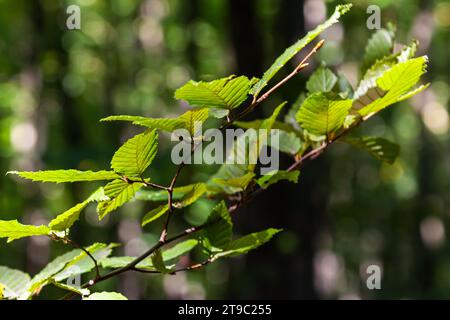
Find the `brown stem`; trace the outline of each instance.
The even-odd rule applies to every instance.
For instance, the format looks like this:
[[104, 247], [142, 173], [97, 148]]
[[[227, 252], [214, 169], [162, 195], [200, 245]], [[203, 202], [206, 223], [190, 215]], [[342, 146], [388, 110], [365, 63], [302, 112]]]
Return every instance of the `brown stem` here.
[[88, 257], [92, 260], [95, 266], [96, 278], [94, 279], [97, 279], [101, 277], [99, 269], [98, 263], [94, 256], [86, 249], [73, 240], [72, 240], [67, 237], [63, 237], [65, 238], [61, 238], [61, 240], [73, 246], [74, 247], [79, 249], [86, 253]]

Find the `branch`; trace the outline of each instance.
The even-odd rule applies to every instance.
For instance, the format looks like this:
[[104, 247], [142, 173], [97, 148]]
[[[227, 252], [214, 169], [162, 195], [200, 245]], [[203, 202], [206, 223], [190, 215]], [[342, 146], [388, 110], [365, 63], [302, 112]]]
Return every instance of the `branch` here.
[[58, 238], [60, 239], [66, 243], [67, 243], [78, 249], [80, 249], [87, 254], [88, 257], [94, 262], [96, 274], [96, 278], [94, 279], [98, 279], [101, 277], [99, 269], [98, 263], [94, 256], [86, 249], [73, 240], [72, 240], [67, 237], [63, 237], [65, 238]]

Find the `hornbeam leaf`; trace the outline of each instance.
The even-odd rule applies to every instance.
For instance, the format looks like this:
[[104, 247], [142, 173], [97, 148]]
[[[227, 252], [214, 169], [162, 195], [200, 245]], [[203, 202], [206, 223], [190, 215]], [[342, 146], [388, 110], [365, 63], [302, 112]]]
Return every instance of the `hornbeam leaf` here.
[[307, 97], [297, 114], [297, 120], [302, 127], [310, 133], [317, 135], [325, 135], [328, 137], [342, 127], [345, 119], [352, 105], [352, 100], [347, 99], [345, 100], [336, 95], [316, 93]]
[[111, 166], [115, 171], [128, 176], [135, 177], [139, 177], [151, 163], [156, 155], [158, 143], [158, 136], [156, 130], [147, 130], [143, 133], [135, 136], [124, 143], [114, 155], [111, 162]]
[[174, 206], [178, 208], [182, 208], [190, 205], [199, 199], [207, 190], [205, 183], [199, 183], [192, 185], [191, 191], [188, 191], [180, 201], [175, 203]]
[[71, 169], [66, 170], [51, 170], [31, 172], [23, 171], [11, 171], [7, 174], [16, 174], [23, 178], [38, 182], [51, 182], [58, 183], [69, 182], [88, 181], [107, 180], [111, 180], [119, 178], [119, 175], [112, 171], [104, 171], [104, 170], [95, 172], [91, 171], [82, 171]]
[[179, 119], [183, 121], [184, 125], [182, 127], [188, 130], [191, 136], [193, 136], [197, 133], [201, 134], [201, 132], [195, 132], [201, 129], [196, 127], [196, 126], [204, 122], [208, 119], [209, 115], [209, 110], [206, 108], [199, 108], [188, 111], [180, 116]]
[[0, 286], [2, 289], [0, 293], [0, 298], [13, 299], [20, 299], [26, 292], [28, 283], [30, 282], [30, 276], [22, 271], [8, 268], [9, 267], [0, 266]]
[[151, 222], [152, 222], [160, 217], [166, 213], [169, 209], [168, 204], [165, 204], [153, 209], [146, 214], [144, 216], [142, 222], [142, 226], [144, 226]]
[[120, 293], [114, 292], [99, 292], [97, 293], [93, 293], [86, 298], [83, 298], [83, 300], [128, 300], [125, 296]]
[[242, 237], [229, 243], [223, 250], [223, 251], [215, 254], [215, 258], [225, 257], [227, 256], [231, 257], [243, 254], [260, 246], [269, 241], [271, 238], [282, 230], [278, 229], [271, 228], [260, 232], [250, 234]]
[[175, 91], [175, 98], [187, 101], [190, 105], [200, 107], [209, 107], [231, 110], [241, 105], [247, 98], [252, 82], [247, 77], [243, 76], [237, 77], [232, 76], [208, 82], [202, 82], [190, 81], [180, 88]]
[[110, 116], [102, 119], [99, 121], [127, 121], [131, 122], [136, 125], [144, 126], [153, 129], [157, 129], [170, 132], [175, 131], [173, 130], [184, 128], [185, 124], [182, 119], [174, 118], [150, 118], [139, 116], [120, 115], [118, 116]]
[[[269, 142], [270, 146], [274, 147], [280, 151], [291, 155], [295, 155], [299, 152], [302, 147], [302, 141], [295, 132], [287, 132], [282, 130], [278, 130], [273, 133]], [[278, 141], [277, 145], [273, 142]]]
[[222, 248], [226, 246], [230, 243], [232, 236], [232, 228], [233, 226], [230, 215], [224, 201], [221, 201], [212, 211], [207, 220], [205, 224], [205, 228], [203, 232], [211, 245], [216, 248]]
[[110, 199], [105, 195], [103, 187], [99, 187], [95, 192], [90, 195], [88, 199], [80, 203], [69, 209], [56, 217], [49, 223], [49, 227], [53, 230], [58, 231], [63, 231], [69, 229], [79, 218], [81, 212], [90, 202], [97, 201], [105, 201]]
[[323, 23], [319, 25], [314, 29], [308, 32], [305, 37], [302, 38], [285, 50], [285, 51], [282, 55], [278, 57], [271, 67], [265, 72], [263, 76], [253, 87], [250, 93], [254, 96], [258, 96], [261, 91], [286, 63], [292, 59], [296, 54], [312, 41], [322, 32], [337, 22], [340, 17], [349, 11], [353, 4], [346, 4], [344, 5], [338, 5], [335, 10], [332, 16], [327, 20]]
[[151, 256], [151, 260], [153, 265], [156, 269], [158, 271], [162, 273], [168, 273], [172, 272], [168, 269], [164, 263], [164, 262], [161, 250], [159, 249], [157, 249]]
[[379, 29], [373, 34], [369, 40], [365, 49], [365, 54], [363, 64], [363, 71], [365, 71], [378, 60], [382, 59], [383, 57], [388, 56], [392, 53], [394, 45], [394, 37], [393, 33], [385, 29]]
[[354, 146], [365, 150], [371, 155], [377, 159], [388, 163], [393, 164], [398, 155], [400, 147], [396, 144], [389, 141], [383, 138], [366, 136], [365, 137], [353, 138], [347, 138], [342, 141], [350, 144]]
[[328, 68], [324, 67], [320, 67], [311, 75], [306, 85], [307, 90], [311, 93], [324, 92], [328, 92], [332, 91], [338, 80], [337, 76]]
[[110, 199], [103, 201], [99, 202], [97, 209], [98, 215], [100, 220], [104, 218], [107, 214], [118, 208], [133, 198], [135, 194], [144, 184], [140, 182], [129, 183], [123, 180], [117, 179], [107, 184], [104, 188], [105, 195]]
[[[363, 117], [377, 112], [399, 101], [404, 100], [404, 95], [411, 96], [411, 89], [417, 84], [421, 77], [426, 71], [428, 58], [425, 55], [396, 65], [387, 71], [383, 73], [383, 75], [376, 80], [377, 86], [386, 93], [383, 97], [379, 98], [362, 108], [358, 111]], [[417, 91], [412, 91], [413, 93], [417, 93]]]
[[35, 236], [49, 235], [51, 229], [44, 225], [37, 226], [31, 225], [24, 225], [20, 223], [16, 220], [10, 220], [8, 221], [0, 220], [0, 238], [8, 238], [7, 243], [15, 240], [26, 237]]
[[[228, 179], [223, 179], [217, 178], [213, 179], [213, 182], [223, 185], [228, 186], [233, 188], [233, 191], [236, 187], [239, 191], [242, 191], [246, 189], [248, 185], [253, 179], [255, 175], [253, 172], [250, 172], [240, 177], [236, 177]], [[232, 192], [235, 193], [235, 191]]]
[[257, 182], [262, 188], [267, 188], [271, 185], [283, 180], [291, 181], [292, 182], [297, 183], [300, 172], [298, 170], [294, 171], [291, 172], [282, 170], [278, 170], [267, 174], [258, 179]]
[[73, 292], [81, 296], [87, 296], [90, 294], [90, 290], [86, 288], [81, 288], [66, 284], [65, 283], [57, 282], [52, 279], [50, 282], [51, 283], [60, 288], [65, 290]]

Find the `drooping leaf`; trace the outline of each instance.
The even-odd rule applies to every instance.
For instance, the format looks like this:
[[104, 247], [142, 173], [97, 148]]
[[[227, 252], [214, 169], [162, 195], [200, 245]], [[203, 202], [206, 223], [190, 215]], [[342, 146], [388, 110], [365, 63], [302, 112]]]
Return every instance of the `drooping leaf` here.
[[93, 293], [86, 298], [83, 298], [83, 300], [128, 300], [125, 296], [120, 293], [114, 292], [95, 292], [97, 293]]
[[205, 227], [203, 232], [205, 236], [208, 240], [211, 245], [215, 248], [222, 248], [226, 246], [230, 243], [232, 236], [232, 228], [233, 226], [230, 215], [224, 201], [222, 201], [213, 209], [206, 222]]
[[50, 229], [46, 226], [42, 225], [38, 226], [30, 225], [24, 225], [20, 223], [16, 220], [10, 220], [8, 221], [0, 220], [0, 238], [8, 238], [8, 243], [15, 240], [26, 237], [35, 236], [49, 235]]
[[396, 144], [389, 141], [383, 138], [378, 137], [364, 136], [366, 137], [352, 138], [347, 138], [342, 141], [349, 143], [354, 146], [362, 149], [367, 151], [371, 155], [377, 159], [388, 163], [392, 164], [398, 156], [400, 147]]
[[322, 32], [334, 24], [337, 23], [339, 18], [347, 12], [349, 11], [352, 6], [351, 4], [347, 4], [343, 5], [338, 5], [335, 10], [332, 16], [327, 20], [323, 23], [307, 33], [306, 36], [299, 40], [291, 46], [285, 50], [285, 51], [282, 55], [278, 57], [271, 67], [266, 71], [261, 79], [253, 87], [250, 93], [254, 96], [258, 96], [261, 91], [286, 63], [290, 61], [295, 55], [318, 36]]
[[258, 179], [257, 182], [262, 188], [267, 188], [271, 185], [276, 183], [282, 180], [285, 180], [290, 181], [294, 183], [297, 183], [300, 172], [297, 170], [289, 172], [290, 171], [281, 170], [277, 170], [279, 171], [272, 172], [265, 175]]
[[297, 114], [297, 120], [301, 126], [309, 132], [316, 135], [325, 135], [328, 137], [342, 127], [345, 119], [352, 105], [352, 100], [347, 99], [343, 99], [336, 95], [316, 93], [309, 96], [304, 102]]
[[271, 228], [260, 232], [254, 233], [244, 236], [229, 243], [223, 250], [223, 251], [215, 254], [216, 258], [224, 257], [229, 256], [227, 257], [237, 256], [243, 254], [260, 246], [269, 241], [271, 238], [282, 230], [278, 229]]
[[320, 67], [311, 75], [307, 83], [306, 82], [306, 87], [309, 93], [328, 92], [332, 91], [338, 80], [337, 76], [328, 68], [324, 67]]
[[9, 268], [8, 267], [0, 266], [0, 285], [2, 288], [2, 297], [8, 299], [19, 299], [23, 296], [27, 289], [27, 286], [30, 280], [30, 276], [22, 271]]
[[169, 209], [168, 204], [164, 204], [164, 205], [159, 206], [154, 209], [153, 209], [146, 214], [144, 216], [142, 220], [142, 226], [144, 226], [151, 222], [155, 221], [157, 219], [166, 213]]
[[132, 199], [137, 191], [143, 186], [143, 183], [138, 182], [128, 183], [125, 181], [118, 179], [107, 184], [104, 188], [105, 194], [109, 199], [109, 200], [99, 202], [97, 209], [98, 215], [100, 220], [104, 218], [107, 214], [118, 208], [124, 204]]
[[104, 170], [95, 172], [91, 171], [82, 171], [71, 169], [66, 170], [52, 170], [31, 172], [23, 171], [22, 172], [16, 171], [11, 171], [7, 174], [16, 174], [23, 178], [31, 180], [37, 182], [50, 182], [59, 183], [68, 182], [89, 181], [106, 180], [110, 180], [117, 179], [119, 176], [115, 172], [111, 171], [104, 171]]
[[111, 166], [115, 171], [130, 177], [139, 177], [147, 168], [151, 163], [156, 155], [158, 143], [158, 133], [154, 130], [146, 130], [145, 132], [137, 135], [125, 142], [114, 155], [111, 162]]
[[203, 82], [189, 81], [175, 92], [175, 98], [187, 101], [190, 105], [198, 107], [211, 107], [231, 110], [241, 105], [247, 98], [251, 86], [251, 82], [247, 77], [243, 76], [237, 77], [231, 76], [229, 77], [220, 79], [209, 82]]
[[411, 96], [410, 92], [420, 79], [421, 76], [426, 72], [427, 62], [428, 60], [426, 56], [423, 56], [418, 58], [412, 59], [394, 66], [377, 79], [377, 87], [386, 92], [386, 94], [360, 109], [359, 112], [363, 117], [377, 112], [403, 99], [404, 94]]

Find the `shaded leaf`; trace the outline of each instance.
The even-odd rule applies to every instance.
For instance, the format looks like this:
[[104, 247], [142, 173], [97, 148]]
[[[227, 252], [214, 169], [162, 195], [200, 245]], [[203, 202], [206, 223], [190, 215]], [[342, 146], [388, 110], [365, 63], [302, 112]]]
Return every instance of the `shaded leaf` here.
[[120, 293], [114, 292], [100, 292], [96, 293], [92, 293], [89, 297], [85, 298], [82, 299], [84, 300], [128, 300], [125, 296]]
[[298, 170], [290, 172], [283, 170], [279, 170], [274, 172], [266, 174], [257, 180], [258, 185], [259, 185], [263, 188], [267, 188], [271, 185], [276, 183], [282, 180], [285, 180], [290, 181], [294, 183], [297, 183], [300, 172]]
[[169, 209], [168, 204], [165, 204], [153, 209], [146, 214], [144, 216], [142, 222], [142, 226], [144, 226], [151, 222], [152, 222], [160, 217], [166, 213]]
[[366, 136], [367, 137], [353, 138], [347, 138], [342, 141], [350, 144], [354, 146], [365, 150], [374, 157], [379, 160], [392, 164], [398, 156], [400, 147], [396, 144], [389, 141], [383, 138]]
[[233, 226], [230, 215], [224, 201], [221, 201], [212, 211], [207, 219], [203, 233], [208, 240], [211, 245], [216, 248], [222, 248], [228, 245], [231, 240], [232, 236], [232, 228]]
[[335, 74], [328, 68], [324, 67], [320, 67], [311, 75], [306, 85], [307, 90], [311, 93], [324, 92], [328, 92], [332, 91], [338, 80]]

